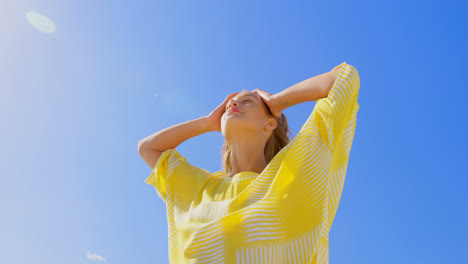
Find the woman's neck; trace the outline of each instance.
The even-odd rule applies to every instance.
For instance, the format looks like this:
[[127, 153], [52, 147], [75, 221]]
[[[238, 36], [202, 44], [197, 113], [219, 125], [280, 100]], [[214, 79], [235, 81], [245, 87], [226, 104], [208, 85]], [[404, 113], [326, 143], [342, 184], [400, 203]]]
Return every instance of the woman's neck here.
[[231, 144], [231, 170], [232, 172], [230, 176], [231, 177], [241, 172], [245, 171], [249, 171], [254, 172], [259, 174], [263, 171], [267, 164], [266, 164], [264, 152], [264, 144], [254, 144], [256, 143], [247, 144]]

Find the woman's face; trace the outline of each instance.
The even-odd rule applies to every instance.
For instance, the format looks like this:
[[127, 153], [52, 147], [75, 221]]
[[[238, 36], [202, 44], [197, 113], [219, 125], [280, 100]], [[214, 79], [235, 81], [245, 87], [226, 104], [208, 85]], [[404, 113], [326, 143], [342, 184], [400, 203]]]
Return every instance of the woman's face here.
[[[221, 128], [224, 137], [229, 141], [230, 135], [233, 134], [239, 135], [252, 133], [255, 134], [269, 132], [264, 129], [268, 122], [268, 119], [266, 105], [258, 94], [250, 92], [243, 92], [230, 99], [226, 105], [225, 113], [223, 115], [221, 119]], [[230, 113], [229, 110], [238, 110]]]

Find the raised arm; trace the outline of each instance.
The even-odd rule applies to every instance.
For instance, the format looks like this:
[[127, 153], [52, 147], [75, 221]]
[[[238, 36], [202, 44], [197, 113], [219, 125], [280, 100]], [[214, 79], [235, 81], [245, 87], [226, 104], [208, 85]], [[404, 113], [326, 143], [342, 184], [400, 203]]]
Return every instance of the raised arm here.
[[221, 131], [220, 124], [221, 118], [225, 110], [225, 106], [229, 99], [239, 93], [232, 93], [226, 97], [223, 102], [214, 109], [209, 115], [174, 125], [164, 129], [138, 141], [138, 151], [140, 155], [148, 165], [151, 168], [153, 168], [162, 152], [169, 149], [174, 149], [183, 142], [193, 137], [212, 131]]
[[152, 169], [157, 161], [161, 153], [168, 149], [174, 149], [183, 142], [193, 137], [212, 131], [209, 120], [205, 117], [201, 117], [196, 119], [177, 124], [164, 129], [138, 141], [138, 151], [140, 155], [148, 165]]
[[330, 90], [338, 75], [339, 71], [338, 69], [335, 69], [310, 78], [300, 82], [274, 95], [273, 96], [281, 110], [281, 111], [291, 106], [310, 101], [315, 101], [321, 98], [327, 97]]
[[254, 90], [261, 95], [273, 114], [278, 117], [285, 108], [304, 102], [311, 101], [317, 101], [314, 109], [303, 127], [304, 131], [308, 131], [313, 127], [318, 127], [322, 138], [330, 149], [334, 149], [339, 145], [342, 153], [349, 153], [349, 144], [345, 142], [346, 148], [341, 145], [343, 139], [349, 139], [352, 128], [355, 115], [360, 106], [357, 101], [360, 84], [360, 79], [356, 68], [352, 65], [344, 62], [334, 67], [331, 71], [326, 72], [303, 81], [273, 95], [259, 89]]
[[339, 74], [339, 69], [335, 69], [310, 78], [300, 82], [282, 91], [275, 94], [271, 94], [260, 89], [252, 90], [261, 96], [272, 112], [275, 116], [280, 117], [282, 111], [287, 108], [304, 102], [315, 101], [321, 98], [327, 97], [328, 94]]
[[202, 134], [211, 131], [208, 122], [207, 117], [201, 117], [196, 119], [177, 124], [161, 130], [149, 136], [138, 141], [138, 148], [142, 149], [146, 148], [155, 150], [162, 151], [169, 149], [174, 149], [183, 142], [191, 138]]

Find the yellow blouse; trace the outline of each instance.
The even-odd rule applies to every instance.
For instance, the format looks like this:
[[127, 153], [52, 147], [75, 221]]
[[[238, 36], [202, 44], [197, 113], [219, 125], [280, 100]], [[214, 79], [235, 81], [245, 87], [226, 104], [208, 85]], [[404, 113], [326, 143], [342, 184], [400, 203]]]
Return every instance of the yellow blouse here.
[[145, 182], [154, 186], [159, 196], [166, 204], [168, 228], [169, 263], [328, 263], [328, 234], [338, 206], [345, 178], [350, 151], [355, 133], [356, 117], [359, 106], [357, 101], [360, 84], [359, 76], [355, 67], [344, 62], [334, 68], [340, 68], [340, 72], [327, 97], [318, 99], [311, 114], [297, 135], [277, 154], [260, 174], [248, 171], [242, 171], [229, 178], [224, 171], [211, 172], [190, 164], [176, 149], [168, 149], [162, 153], [150, 175]]

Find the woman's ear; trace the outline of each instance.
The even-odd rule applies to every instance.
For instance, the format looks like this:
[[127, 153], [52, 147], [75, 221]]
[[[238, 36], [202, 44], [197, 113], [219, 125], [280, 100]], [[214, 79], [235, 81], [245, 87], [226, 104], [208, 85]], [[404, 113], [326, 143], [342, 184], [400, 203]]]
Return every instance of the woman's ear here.
[[271, 130], [273, 130], [277, 127], [277, 123], [276, 119], [272, 118], [269, 118], [267, 122], [267, 123], [266, 127]]

